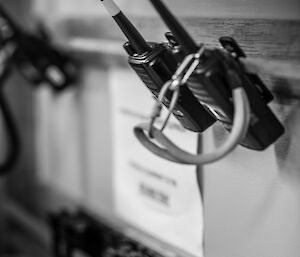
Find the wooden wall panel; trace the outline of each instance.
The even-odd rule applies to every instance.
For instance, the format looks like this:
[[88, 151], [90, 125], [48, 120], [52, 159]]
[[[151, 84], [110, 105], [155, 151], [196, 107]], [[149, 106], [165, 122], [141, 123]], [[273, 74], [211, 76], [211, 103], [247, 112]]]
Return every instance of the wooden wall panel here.
[[[224, 1], [220, 0], [184, 0], [167, 0], [165, 1], [179, 16], [198, 17], [207, 17], [211, 18], [218, 17], [260, 18], [275, 19], [299, 19], [300, 11], [300, 4], [298, 0], [288, 0], [284, 1], [278, 0], [228, 0]], [[39, 13], [43, 13], [48, 20], [66, 17], [98, 16], [100, 15], [105, 17], [106, 13], [99, 0], [54, 0], [50, 1], [44, 0], [35, 0], [35, 11]], [[156, 15], [151, 5], [148, 0], [115, 0], [125, 13], [142, 17], [148, 16], [147, 17]], [[51, 9], [51, 15], [49, 12]]]

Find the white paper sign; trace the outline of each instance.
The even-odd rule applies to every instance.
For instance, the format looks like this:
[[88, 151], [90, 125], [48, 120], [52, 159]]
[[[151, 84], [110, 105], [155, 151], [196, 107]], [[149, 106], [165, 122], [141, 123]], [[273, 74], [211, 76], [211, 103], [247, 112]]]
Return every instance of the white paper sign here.
[[[155, 156], [143, 147], [134, 136], [133, 128], [136, 124], [147, 121], [154, 102], [153, 98], [148, 90], [133, 71], [128, 69], [116, 69], [111, 71], [110, 82], [112, 101], [113, 141], [114, 191], [116, 212], [119, 217], [147, 233], [192, 255], [203, 257], [203, 221], [202, 204], [196, 180], [196, 166], [181, 165], [172, 163]], [[195, 152], [197, 145], [197, 134], [185, 131], [174, 117], [170, 122], [171, 126], [165, 131], [174, 141], [187, 150]]]

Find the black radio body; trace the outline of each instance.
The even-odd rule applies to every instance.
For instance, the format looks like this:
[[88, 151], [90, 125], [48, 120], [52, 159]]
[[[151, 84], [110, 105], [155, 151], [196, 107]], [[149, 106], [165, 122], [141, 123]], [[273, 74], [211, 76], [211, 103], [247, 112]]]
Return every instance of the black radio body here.
[[239, 60], [240, 57], [245, 57], [245, 54], [232, 37], [221, 37], [220, 39], [223, 49], [198, 46], [193, 39], [164, 4], [159, 0], [150, 0], [150, 1], [171, 31], [179, 45], [180, 45], [185, 55], [194, 54], [198, 52], [201, 47], [202, 53], [199, 59], [199, 65], [187, 82], [187, 86], [197, 98], [200, 103], [206, 106], [225, 127], [230, 131], [233, 121], [233, 104], [230, 84], [238, 83], [245, 91], [249, 100], [251, 116], [249, 127], [246, 136], [239, 144], [254, 150], [263, 150], [275, 141], [284, 133], [284, 129], [282, 125], [267, 105], [272, 99], [272, 95], [257, 74], [251, 74], [247, 72]]
[[240, 83], [246, 92], [250, 104], [251, 116], [250, 122], [246, 136], [239, 144], [254, 150], [263, 150], [279, 138], [284, 133], [284, 128], [266, 103], [270, 100], [269, 94], [265, 87], [262, 87], [258, 84], [254, 84], [250, 76], [246, 73], [241, 65], [228, 52], [217, 49], [205, 49], [198, 68], [190, 78], [187, 83], [188, 87], [202, 104], [208, 107], [218, 120], [224, 125], [227, 130], [231, 130], [233, 118], [233, 107], [231, 91], [227, 75], [228, 71], [233, 72], [236, 79], [236, 83]]
[[[136, 54], [128, 41], [124, 46], [124, 47], [129, 55], [128, 62], [133, 69], [155, 97], [157, 97], [163, 85], [170, 80], [178, 67], [178, 60], [179, 53], [174, 54], [170, 45], [166, 43], [159, 44], [155, 43], [150, 43], [151, 50], [142, 54]], [[216, 121], [216, 120], [209, 110], [202, 105], [184, 84], [181, 88], [180, 95], [177, 104], [173, 113], [183, 126], [185, 128], [191, 131], [198, 132], [203, 132]], [[168, 107], [171, 99], [171, 92], [169, 92], [163, 102], [166, 107]]]

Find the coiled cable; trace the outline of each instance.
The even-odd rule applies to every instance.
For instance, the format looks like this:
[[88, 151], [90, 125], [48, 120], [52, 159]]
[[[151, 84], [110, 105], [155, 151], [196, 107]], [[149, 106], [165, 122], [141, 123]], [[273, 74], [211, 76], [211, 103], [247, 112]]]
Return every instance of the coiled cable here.
[[141, 144], [154, 154], [164, 159], [174, 162], [182, 164], [201, 165], [217, 161], [225, 156], [236, 147], [246, 134], [248, 128], [250, 117], [250, 109], [248, 99], [243, 88], [238, 88], [233, 90], [234, 114], [234, 118], [231, 132], [227, 139], [223, 145], [211, 153], [196, 155], [187, 152], [181, 149], [176, 145], [158, 129], [154, 127], [152, 129], [152, 136], [158, 143], [164, 147], [164, 148], [156, 144], [148, 138], [144, 131], [150, 131], [150, 127], [148, 123], [143, 123], [134, 127], [134, 133]]
[[[145, 122], [134, 127], [134, 133], [136, 137], [144, 147], [159, 157], [173, 162], [182, 164], [201, 165], [214, 162], [222, 158], [232, 151], [246, 135], [250, 120], [250, 107], [248, 98], [239, 80], [235, 75], [233, 71], [229, 69], [227, 72], [229, 82], [232, 88], [232, 94], [234, 113], [233, 123], [230, 134], [225, 142], [217, 149], [214, 152], [201, 154], [192, 154], [183, 150], [171, 141], [163, 132], [163, 128], [159, 130], [154, 126], [153, 117], [158, 115], [156, 114], [151, 116], [151, 120], [149, 124]], [[158, 111], [167, 88], [172, 86], [172, 82], [167, 82], [162, 89], [157, 103], [154, 110]], [[173, 97], [176, 101], [177, 97], [176, 90], [179, 91], [179, 87], [174, 89]], [[169, 109], [169, 114], [173, 109], [176, 102], [172, 101], [172, 105]], [[148, 132], [149, 137], [144, 132]], [[155, 144], [155, 141], [160, 144]]]

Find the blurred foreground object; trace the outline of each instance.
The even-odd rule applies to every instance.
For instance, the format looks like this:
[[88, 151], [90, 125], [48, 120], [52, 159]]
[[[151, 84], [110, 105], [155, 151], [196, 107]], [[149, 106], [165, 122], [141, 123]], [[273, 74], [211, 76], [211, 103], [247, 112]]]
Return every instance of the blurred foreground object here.
[[13, 19], [11, 18], [0, 4], [0, 93], [0, 106], [7, 133], [9, 145], [9, 151], [0, 165], [0, 176], [11, 170], [12, 166], [16, 163], [20, 150], [20, 142], [15, 123], [13, 119], [8, 105], [5, 100], [3, 89], [6, 80], [9, 76], [12, 69], [16, 67], [27, 80], [33, 85], [40, 85], [44, 83], [48, 84], [56, 91], [60, 91], [72, 86], [77, 79], [78, 70], [76, 65], [72, 59], [66, 54], [49, 43], [49, 38], [45, 30], [38, 32], [43, 36], [37, 36], [24, 30], [14, 23]]

